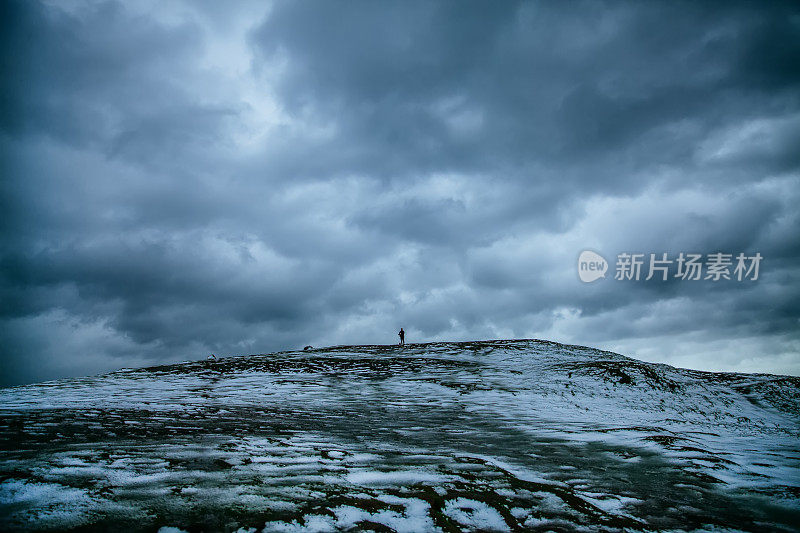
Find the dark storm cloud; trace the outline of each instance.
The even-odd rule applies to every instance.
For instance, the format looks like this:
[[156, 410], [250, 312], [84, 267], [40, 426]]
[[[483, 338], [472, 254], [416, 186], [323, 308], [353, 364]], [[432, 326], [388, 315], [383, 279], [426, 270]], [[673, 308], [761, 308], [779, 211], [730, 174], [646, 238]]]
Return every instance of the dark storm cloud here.
[[[689, 5], [609, 6], [597, 3], [502, 5], [489, 10], [485, 3], [400, 3], [392, 9], [367, 2], [344, 8], [334, 3], [279, 4], [253, 37], [264, 57], [286, 56], [287, 72], [277, 84], [285, 106], [296, 112], [313, 112], [321, 121], [334, 119], [342, 134], [331, 148], [355, 155], [346, 168], [370, 171], [437, 170], [482, 170], [523, 173], [530, 179], [530, 165], [541, 161], [576, 164], [619, 157], [618, 149], [638, 163], [661, 163], [662, 152], [648, 149], [666, 146], [668, 157], [685, 153], [705, 130], [731, 118], [771, 110], [782, 115], [780, 97], [792, 104], [797, 81], [785, 59], [797, 45], [796, 25], [786, 8], [770, 13], [746, 6], [721, 12], [715, 7]], [[658, 131], [684, 120], [697, 123], [699, 132], [664, 139]], [[769, 50], [764, 38], [775, 32], [788, 38], [780, 50]], [[747, 110], [741, 107], [743, 97], [775, 89], [763, 98], [750, 98]], [[564, 177], [584, 181], [582, 172], [567, 172]], [[771, 53], [767, 62], [753, 60], [762, 53]], [[625, 175], [613, 177], [630, 186]]]
[[[2, 158], [0, 271], [3, 383], [14, 383], [146, 363], [330, 343], [389, 342], [401, 324], [413, 340], [538, 336], [616, 349], [650, 359], [701, 367], [800, 373], [799, 308], [800, 202], [800, 10], [791, 3], [674, 3], [290, 2], [218, 5], [2, 2]], [[613, 261], [618, 252], [760, 252], [766, 257], [758, 283], [578, 282], [574, 262], [582, 248], [598, 249]]]

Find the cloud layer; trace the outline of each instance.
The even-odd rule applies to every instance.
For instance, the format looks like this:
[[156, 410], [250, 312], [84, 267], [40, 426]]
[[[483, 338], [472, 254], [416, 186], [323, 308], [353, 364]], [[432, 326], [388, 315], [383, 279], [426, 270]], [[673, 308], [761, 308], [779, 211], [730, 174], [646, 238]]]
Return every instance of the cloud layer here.
[[[421, 2], [226, 3], [5, 2], [0, 15], [3, 66], [0, 135], [4, 179], [0, 185], [0, 351], [3, 385], [161, 362], [339, 343], [391, 343], [402, 325], [410, 341], [533, 336], [600, 347], [647, 359], [696, 368], [800, 374], [800, 10], [793, 3], [704, 5], [670, 2], [649, 4]], [[758, 282], [625, 282], [607, 279], [585, 286], [576, 277], [576, 258], [584, 248], [600, 251], [612, 262], [619, 252], [759, 252], [765, 257]]]

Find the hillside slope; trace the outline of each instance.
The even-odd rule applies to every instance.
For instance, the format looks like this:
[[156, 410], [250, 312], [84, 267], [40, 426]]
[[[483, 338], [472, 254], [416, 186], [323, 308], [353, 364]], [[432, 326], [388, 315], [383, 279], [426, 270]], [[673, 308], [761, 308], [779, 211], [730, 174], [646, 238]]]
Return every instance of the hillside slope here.
[[520, 340], [385, 346], [350, 346], [176, 364], [0, 390], [0, 529], [156, 530], [164, 525], [189, 530], [325, 531], [354, 529], [383, 531], [688, 529], [726, 527], [757, 531], [790, 531], [800, 520], [800, 377], [706, 373], [641, 362], [609, 352], [542, 341]]

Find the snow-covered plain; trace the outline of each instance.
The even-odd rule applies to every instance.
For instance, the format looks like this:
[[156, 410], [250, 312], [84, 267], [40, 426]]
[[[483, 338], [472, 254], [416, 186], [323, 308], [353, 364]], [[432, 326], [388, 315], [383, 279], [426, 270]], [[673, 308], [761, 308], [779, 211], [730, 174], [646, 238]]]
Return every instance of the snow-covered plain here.
[[231, 531], [515, 531], [715, 530], [794, 531], [800, 524], [800, 377], [707, 373], [645, 363], [605, 351], [532, 340], [381, 346], [352, 346], [184, 363], [0, 390], [0, 530]]

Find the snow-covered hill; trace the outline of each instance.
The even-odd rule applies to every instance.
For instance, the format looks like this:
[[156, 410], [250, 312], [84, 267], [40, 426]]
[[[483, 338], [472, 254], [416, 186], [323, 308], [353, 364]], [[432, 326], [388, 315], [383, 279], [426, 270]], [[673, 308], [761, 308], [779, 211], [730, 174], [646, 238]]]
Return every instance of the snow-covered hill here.
[[0, 390], [0, 530], [71, 529], [156, 531], [162, 527], [211, 531], [375, 530], [379, 531], [740, 529], [758, 531], [792, 530], [800, 524], [800, 377], [707, 373], [645, 363], [608, 352], [542, 341], [520, 340], [385, 346], [351, 346], [177, 364]]

